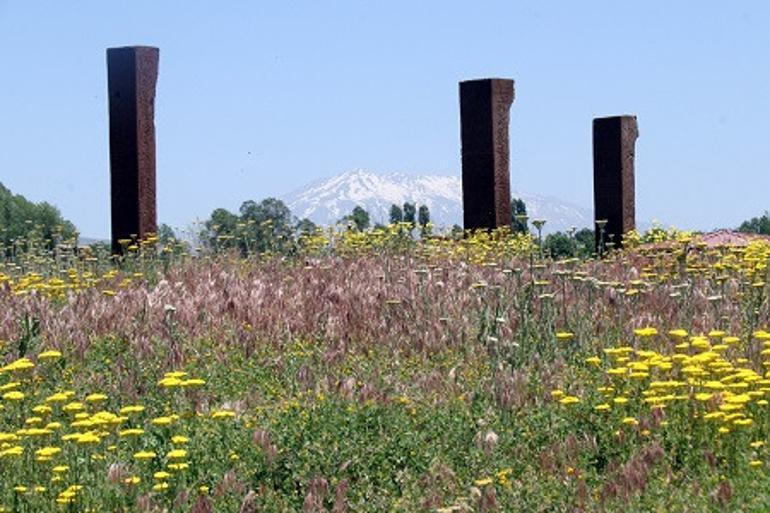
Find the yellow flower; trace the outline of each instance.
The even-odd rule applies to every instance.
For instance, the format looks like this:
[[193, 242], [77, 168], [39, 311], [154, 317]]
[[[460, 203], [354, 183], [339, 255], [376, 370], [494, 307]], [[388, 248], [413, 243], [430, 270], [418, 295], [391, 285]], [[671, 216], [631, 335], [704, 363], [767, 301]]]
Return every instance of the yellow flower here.
[[90, 403], [101, 402], [107, 400], [108, 398], [105, 394], [99, 393], [94, 393], [89, 395], [88, 395], [85, 400]]
[[164, 426], [165, 425], [169, 425], [173, 422], [173, 418], [169, 416], [161, 416], [163, 417], [158, 417], [153, 419], [151, 422], [154, 425]]
[[49, 350], [39, 353], [38, 355], [38, 359], [40, 360], [55, 359], [59, 358], [63, 355], [60, 351], [54, 350]]
[[170, 387], [180, 386], [182, 382], [179, 378], [173, 377], [165, 377], [159, 381], [157, 385], [167, 388], [172, 388]]
[[179, 445], [185, 444], [189, 442], [189, 438], [185, 436], [180, 435], [176, 435], [172, 437], [172, 443]]
[[63, 411], [70, 412], [77, 412], [81, 411], [85, 408], [83, 404], [79, 402], [71, 402], [63, 406]]
[[187, 451], [183, 449], [175, 449], [170, 451], [169, 451], [166, 456], [169, 459], [182, 459], [186, 458], [187, 454]]
[[28, 358], [21, 358], [1, 368], [0, 367], [0, 372], [10, 372], [24, 370], [36, 367]]
[[143, 434], [144, 434], [144, 430], [140, 428], [131, 428], [129, 429], [122, 430], [118, 433], [120, 437], [139, 436]]
[[749, 463], [750, 466], [754, 468], [756, 468], [762, 466], [762, 461], [758, 460], [751, 460]]
[[212, 413], [212, 418], [217, 419], [234, 418], [236, 413], [230, 410], [217, 410]]
[[627, 417], [623, 418], [622, 423], [626, 425], [637, 425], [640, 423], [639, 422], [636, 418], [632, 417]]
[[153, 474], [154, 479], [159, 480], [164, 480], [172, 476], [171, 475], [170, 473], [165, 471], [158, 471]]
[[207, 383], [206, 382], [206, 381], [202, 379], [198, 378], [190, 378], [192, 379], [188, 379], [181, 381], [180, 386], [184, 387], [188, 387], [201, 386]]
[[77, 443], [82, 444], [90, 444], [97, 443], [101, 442], [101, 438], [96, 434], [92, 432], [88, 432], [80, 435], [77, 439]]
[[493, 483], [493, 480], [490, 478], [482, 478], [484, 479], [475, 480], [474, 483], [477, 487], [480, 487], [489, 485]]
[[24, 393], [14, 390], [1, 395], [4, 400], [12, 401], [16, 401], [23, 400], [25, 396]]
[[572, 340], [575, 337], [574, 333], [570, 332], [557, 332], [556, 335], [557, 340], [566, 341]]
[[119, 414], [123, 415], [131, 413], [140, 413], [144, 411], [146, 407], [139, 405], [134, 405], [130, 406], [127, 406], [120, 409]]
[[607, 411], [611, 409], [611, 407], [609, 404], [605, 403], [597, 405], [594, 408], [595, 411]]
[[140, 483], [142, 479], [138, 476], [130, 476], [124, 480], [125, 483], [129, 485], [136, 485]]
[[5, 449], [0, 450], [0, 458], [8, 456], [14, 457], [23, 455], [24, 451], [24, 446], [13, 446]]
[[559, 400], [560, 404], [564, 405], [568, 405], [578, 403], [580, 402], [579, 398], [575, 396], [566, 396]]
[[41, 414], [50, 413], [53, 409], [49, 406], [42, 404], [43, 405], [38, 405], [32, 408], [32, 411], [37, 414]]
[[[19, 382], [11, 382], [4, 385], [0, 386], [0, 392], [5, 392], [17, 388], [22, 384]], [[770, 349], [766, 351], [770, 352]]]
[[161, 482], [156, 484], [151, 488], [155, 491], [160, 491], [165, 490], [169, 488], [169, 484], [166, 482]]
[[736, 395], [730, 396], [725, 399], [724, 401], [730, 404], [745, 404], [751, 401], [751, 397], [747, 394], [740, 394]]
[[146, 460], [153, 459], [156, 457], [156, 453], [151, 451], [141, 451], [134, 454], [134, 458], [138, 460]]
[[49, 458], [61, 452], [61, 448], [55, 447], [44, 447], [37, 450], [35, 453], [37, 457]]
[[656, 328], [652, 327], [646, 327], [644, 328], [638, 328], [634, 330], [634, 332], [637, 336], [642, 337], [650, 337], [658, 334], [658, 332]]

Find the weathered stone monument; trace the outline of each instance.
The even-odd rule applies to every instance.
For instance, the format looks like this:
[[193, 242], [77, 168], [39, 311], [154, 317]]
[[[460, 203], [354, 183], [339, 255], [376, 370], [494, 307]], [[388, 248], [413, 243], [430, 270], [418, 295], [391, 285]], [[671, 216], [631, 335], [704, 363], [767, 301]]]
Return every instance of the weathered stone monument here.
[[596, 240], [597, 250], [601, 251], [600, 246], [603, 238], [604, 247], [611, 240], [617, 249], [622, 243], [622, 235], [635, 228], [635, 182], [634, 173], [635, 143], [638, 136], [637, 120], [635, 116], [625, 115], [612, 117], [599, 118], [593, 119], [594, 198], [594, 218], [597, 223], [596, 230]]
[[111, 207], [112, 245], [113, 253], [122, 252], [120, 240], [135, 237], [142, 239], [148, 234], [157, 232], [156, 202], [156, 170], [154, 108], [159, 57], [159, 48], [140, 46], [107, 49], [109, 105]]
[[509, 113], [514, 97], [514, 81], [507, 79], [483, 79], [459, 82], [460, 100], [462, 176], [464, 229], [492, 229], [511, 225], [511, 208], [509, 162]]

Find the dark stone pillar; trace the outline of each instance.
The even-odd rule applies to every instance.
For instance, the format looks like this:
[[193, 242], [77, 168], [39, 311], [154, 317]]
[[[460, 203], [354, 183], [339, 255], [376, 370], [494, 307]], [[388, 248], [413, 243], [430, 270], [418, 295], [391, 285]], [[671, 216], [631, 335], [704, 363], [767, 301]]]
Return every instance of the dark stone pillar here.
[[111, 48], [107, 50], [109, 105], [112, 246], [114, 254], [121, 251], [119, 239], [129, 239], [133, 235], [141, 239], [157, 231], [156, 202], [156, 170], [154, 108], [159, 56], [159, 49], [152, 47], [133, 47]]
[[[635, 228], [635, 182], [634, 173], [635, 143], [638, 136], [637, 120], [635, 116], [626, 115], [614, 117], [598, 118], [593, 120], [594, 195], [594, 220], [607, 220], [604, 229], [604, 244], [610, 241], [610, 234], [617, 249], [622, 243], [622, 235]], [[599, 249], [601, 229], [596, 226], [596, 244]]]
[[460, 82], [460, 98], [462, 174], [464, 229], [493, 229], [511, 224], [511, 206], [509, 166], [509, 111], [515, 96], [513, 79], [484, 79]]

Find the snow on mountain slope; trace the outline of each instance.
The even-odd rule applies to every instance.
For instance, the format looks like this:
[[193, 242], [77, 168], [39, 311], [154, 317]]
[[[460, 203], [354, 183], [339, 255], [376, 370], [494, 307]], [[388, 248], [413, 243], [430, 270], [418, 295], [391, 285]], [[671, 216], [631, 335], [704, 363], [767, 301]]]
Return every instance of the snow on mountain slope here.
[[[460, 176], [430, 175], [409, 175], [401, 173], [391, 173], [381, 174], [359, 169], [346, 172], [328, 179], [316, 181], [281, 198], [296, 217], [310, 219], [317, 224], [326, 225], [332, 224], [351, 212], [356, 205], [362, 206], [370, 213], [372, 223], [387, 223], [391, 204], [403, 205], [406, 201], [428, 206], [432, 222], [438, 227], [450, 227], [454, 224], [462, 225], [462, 184]], [[524, 200], [530, 219], [541, 218], [547, 220], [543, 232], [565, 231], [572, 226], [579, 228], [592, 227], [592, 212], [588, 209], [567, 203], [555, 198], [514, 191], [512, 195]]]

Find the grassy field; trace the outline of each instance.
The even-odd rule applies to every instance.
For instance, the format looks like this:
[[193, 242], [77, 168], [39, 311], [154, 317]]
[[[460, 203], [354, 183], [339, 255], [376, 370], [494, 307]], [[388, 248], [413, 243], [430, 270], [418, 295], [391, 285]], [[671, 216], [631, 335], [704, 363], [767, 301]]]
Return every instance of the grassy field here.
[[191, 257], [172, 245], [160, 251], [153, 241], [132, 248], [118, 265], [99, 253], [45, 252], [30, 248], [5, 259], [0, 271], [0, 512], [92, 511], [301, 512], [682, 511], [770, 511], [768, 466], [770, 334], [767, 276], [770, 244], [757, 242], [745, 247], [707, 247], [687, 233], [663, 232], [628, 239], [628, 248], [600, 260], [549, 260], [529, 237], [502, 234], [414, 242], [394, 226], [384, 233], [320, 235], [305, 239], [292, 256], [218, 254]]

